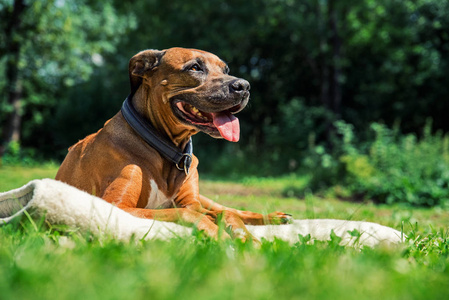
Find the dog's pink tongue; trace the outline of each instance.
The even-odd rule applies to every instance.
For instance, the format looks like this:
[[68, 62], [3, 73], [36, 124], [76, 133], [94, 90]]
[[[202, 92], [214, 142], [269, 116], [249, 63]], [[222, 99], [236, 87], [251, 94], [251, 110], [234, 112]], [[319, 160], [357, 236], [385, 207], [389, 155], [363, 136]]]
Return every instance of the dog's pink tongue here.
[[218, 113], [213, 113], [213, 122], [215, 126], [219, 131], [222, 137], [227, 140], [232, 142], [236, 142], [239, 140], [240, 132], [239, 120], [235, 116], [230, 113], [226, 112], [220, 112]]

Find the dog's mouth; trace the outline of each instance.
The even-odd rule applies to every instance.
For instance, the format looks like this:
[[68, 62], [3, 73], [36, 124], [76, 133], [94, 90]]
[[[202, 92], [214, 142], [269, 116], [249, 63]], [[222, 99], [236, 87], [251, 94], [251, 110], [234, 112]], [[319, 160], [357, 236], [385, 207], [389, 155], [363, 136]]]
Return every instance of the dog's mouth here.
[[239, 104], [226, 110], [214, 112], [205, 112], [190, 104], [182, 101], [177, 101], [173, 103], [179, 117], [184, 121], [192, 125], [214, 137], [221, 137], [232, 142], [238, 142], [240, 135], [240, 127], [238, 118], [233, 115], [239, 112], [245, 107], [241, 104]]

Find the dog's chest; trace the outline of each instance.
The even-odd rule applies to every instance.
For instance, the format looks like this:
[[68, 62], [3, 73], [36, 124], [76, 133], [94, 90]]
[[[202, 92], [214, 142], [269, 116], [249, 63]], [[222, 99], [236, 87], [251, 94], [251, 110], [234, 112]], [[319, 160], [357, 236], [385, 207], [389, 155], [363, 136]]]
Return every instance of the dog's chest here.
[[146, 209], [150, 209], [165, 208], [173, 207], [175, 195], [173, 195], [169, 197], [162, 192], [158, 187], [157, 183], [152, 179], [150, 180], [150, 184], [151, 190], [148, 199], [147, 205], [145, 207]]

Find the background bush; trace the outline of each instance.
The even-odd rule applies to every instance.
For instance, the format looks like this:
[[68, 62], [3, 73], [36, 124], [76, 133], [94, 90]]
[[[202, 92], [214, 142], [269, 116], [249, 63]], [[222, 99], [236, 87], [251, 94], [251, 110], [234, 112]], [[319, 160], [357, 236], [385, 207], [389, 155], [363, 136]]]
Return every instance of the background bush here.
[[443, 136], [441, 132], [432, 135], [430, 130], [431, 126], [430, 121], [423, 131], [421, 139], [414, 134], [401, 135], [397, 129], [389, 129], [384, 124], [374, 123], [370, 127], [374, 135], [373, 139], [364, 143], [356, 144], [353, 126], [342, 122], [337, 122], [336, 126], [341, 136], [340, 148], [331, 154], [322, 151], [320, 147], [315, 148], [316, 155], [315, 160], [306, 160], [312, 174], [312, 187], [318, 188], [339, 185], [337, 189], [337, 195], [344, 196], [361, 197], [374, 200], [380, 203], [404, 203], [421, 206], [449, 205], [449, 135]]

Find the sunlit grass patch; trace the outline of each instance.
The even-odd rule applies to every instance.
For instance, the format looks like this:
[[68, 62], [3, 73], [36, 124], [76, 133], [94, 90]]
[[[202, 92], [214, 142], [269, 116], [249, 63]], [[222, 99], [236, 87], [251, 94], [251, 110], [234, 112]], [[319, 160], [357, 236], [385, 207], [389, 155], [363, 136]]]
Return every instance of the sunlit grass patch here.
[[449, 290], [447, 283], [449, 279], [448, 240], [443, 231], [425, 232], [407, 232], [412, 240], [401, 247], [389, 248], [355, 248], [339, 246], [336, 241], [308, 243], [304, 240], [293, 245], [277, 240], [271, 242], [263, 241], [260, 249], [238, 241], [219, 242], [200, 236], [196, 236], [168, 241], [139, 241], [121, 242], [107, 237], [99, 238], [90, 235], [57, 230], [41, 225], [36, 228], [25, 219], [20, 223], [0, 227], [0, 286], [4, 299], [47, 299], [55, 297], [62, 299], [185, 299], [346, 299], [443, 299]]
[[51, 163], [38, 166], [26, 167], [16, 165], [18, 166], [0, 166], [0, 192], [7, 191], [21, 186], [34, 179], [49, 178], [54, 178], [58, 169], [58, 165]]

